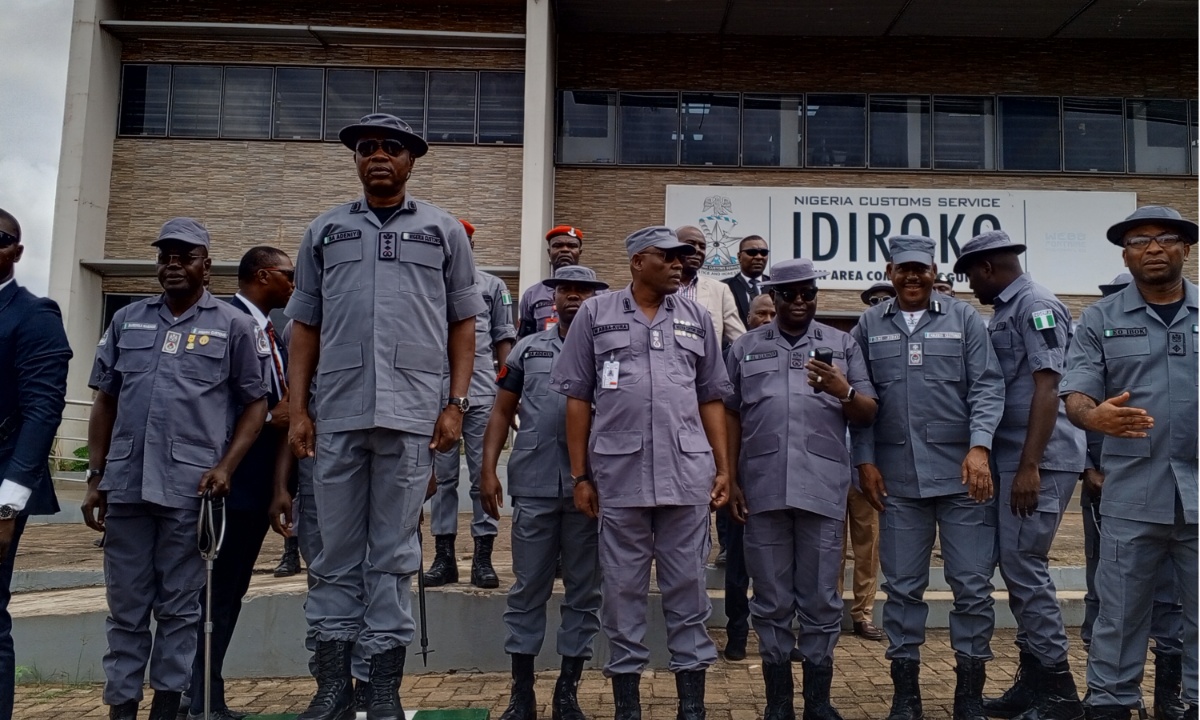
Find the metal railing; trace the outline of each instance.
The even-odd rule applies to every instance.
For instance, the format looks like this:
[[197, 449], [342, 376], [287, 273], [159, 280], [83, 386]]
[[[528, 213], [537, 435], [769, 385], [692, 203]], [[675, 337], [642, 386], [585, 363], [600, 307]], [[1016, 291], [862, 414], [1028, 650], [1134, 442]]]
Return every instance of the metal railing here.
[[[84, 482], [88, 463], [86, 452], [88, 419], [93, 402], [67, 399], [63, 415], [63, 419], [52, 446], [49, 462], [52, 481]], [[82, 457], [75, 454], [83, 447]]]

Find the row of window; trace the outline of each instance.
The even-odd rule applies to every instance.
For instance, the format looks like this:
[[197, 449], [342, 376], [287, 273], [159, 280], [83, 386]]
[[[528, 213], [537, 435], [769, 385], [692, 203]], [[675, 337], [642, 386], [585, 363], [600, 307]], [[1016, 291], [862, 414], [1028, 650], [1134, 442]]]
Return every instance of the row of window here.
[[372, 112], [386, 112], [402, 118], [431, 143], [519, 144], [523, 141], [524, 76], [522, 72], [338, 69], [287, 67], [145, 64], [128, 64], [123, 67], [118, 133], [126, 136], [337, 141], [338, 130]]
[[1180, 174], [1197, 173], [1197, 100], [1056, 97], [823, 94], [761, 94], [672, 92], [564, 91], [559, 93], [558, 162], [565, 164], [598, 164], [907, 169]]

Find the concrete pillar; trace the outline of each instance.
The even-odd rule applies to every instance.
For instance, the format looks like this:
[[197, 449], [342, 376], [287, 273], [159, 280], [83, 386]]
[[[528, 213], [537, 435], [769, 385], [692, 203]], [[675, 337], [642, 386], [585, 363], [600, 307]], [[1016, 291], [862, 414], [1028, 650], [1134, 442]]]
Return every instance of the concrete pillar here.
[[555, 79], [555, 52], [556, 40], [551, 0], [527, 0], [524, 119], [520, 269], [520, 291], [546, 277], [548, 270], [544, 234], [552, 225], [554, 217]]
[[[61, 153], [57, 183], [49, 285], [49, 294], [62, 308], [67, 335], [74, 352], [68, 378], [68, 399], [87, 401], [92, 397], [87, 385], [94, 350], [102, 329], [102, 298], [101, 277], [79, 265], [81, 260], [103, 259], [109, 196], [113, 146], [116, 135], [120, 79], [121, 42], [100, 28], [100, 21], [120, 18], [119, 3], [114, 0], [75, 0], [71, 35]], [[80, 435], [64, 427], [59, 434]]]

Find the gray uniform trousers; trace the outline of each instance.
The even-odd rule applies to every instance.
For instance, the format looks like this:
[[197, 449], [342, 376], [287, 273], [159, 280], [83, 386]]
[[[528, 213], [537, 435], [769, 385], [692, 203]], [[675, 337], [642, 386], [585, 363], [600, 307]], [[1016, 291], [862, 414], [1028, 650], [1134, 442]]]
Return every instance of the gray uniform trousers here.
[[397, 646], [409, 646], [415, 633], [410, 593], [413, 574], [419, 571], [421, 558], [417, 524], [430, 472], [429, 436], [380, 428], [317, 434], [313, 485], [322, 547], [309, 568], [312, 581], [305, 607], [307, 619], [318, 641], [357, 641], [363, 655], [368, 658]]
[[[750, 605], [753, 626], [759, 638], [760, 652], [764, 663], [787, 663], [793, 647], [798, 647], [806, 660], [818, 664], [831, 660], [839, 636], [843, 609], [843, 599], [837, 587], [840, 570], [845, 521], [826, 517], [799, 509], [787, 509], [753, 514], [748, 519], [745, 530], [745, 561], [755, 590]], [[796, 616], [799, 621], [799, 645], [792, 629], [792, 620]]]
[[954, 596], [953, 606], [949, 614], [951, 645], [957, 657], [991, 659], [990, 641], [994, 627], [993, 588], [991, 579], [997, 563], [997, 506], [995, 500], [980, 504], [964, 494], [928, 498], [904, 498], [889, 494], [884, 499], [885, 512], [881, 514], [880, 553], [886, 599], [883, 611], [883, 628], [889, 639], [886, 657], [890, 659], [920, 659], [920, 646], [924, 643], [928, 607], [922, 598], [928, 584], [931, 553], [936, 534], [940, 533], [945, 576]]
[[673, 672], [703, 670], [717, 661], [716, 647], [707, 632], [706, 623], [711, 613], [711, 602], [707, 593], [705, 562], [711, 548], [708, 507], [704, 505], [641, 507], [607, 507], [601, 504], [599, 523], [599, 546], [602, 575], [602, 627], [612, 647], [611, 656], [603, 671], [606, 676], [642, 672], [648, 663], [650, 654], [645, 642], [651, 560], [655, 562], [667, 633], [667, 643], [670, 654], [669, 669]]
[[[109, 615], [106, 621], [107, 651], [102, 659], [107, 680], [103, 694], [104, 703], [111, 706], [142, 699], [147, 663], [150, 686], [155, 690], [184, 692], [189, 686], [197, 639], [197, 626], [201, 618], [201, 592], [205, 579], [205, 565], [197, 548], [198, 510], [176, 509], [146, 502], [108, 504], [105, 520], [104, 568]], [[150, 621], [152, 612], [157, 625], [152, 639]]]
[[[1155, 655], [1181, 655], [1183, 651], [1183, 620], [1179, 589], [1176, 583], [1174, 569], [1170, 563], [1163, 563], [1159, 568], [1152, 607], [1150, 633], [1154, 643], [1151, 649]], [[1098, 502], [1094, 503], [1085, 491], [1081, 497], [1085, 551], [1085, 574], [1087, 590], [1085, 597], [1085, 615], [1080, 630], [1080, 637], [1085, 646], [1090, 646], [1094, 624], [1099, 611], [1099, 597], [1095, 587], [1095, 578], [1099, 557], [1100, 539], [1098, 517]]]
[[[295, 532], [299, 551], [307, 567], [311, 568], [313, 562], [322, 549], [322, 544], [313, 485], [313, 470], [315, 459], [304, 458], [297, 461], [298, 492], [293, 511]], [[369, 677], [369, 658], [364, 657], [361, 646], [356, 644], [352, 652], [352, 673], [355, 678], [366, 681]], [[310, 653], [315, 652], [316, 638], [314, 628], [310, 625], [306, 633], [305, 646]], [[308, 586], [310, 591], [315, 581], [310, 569], [308, 573]], [[310, 658], [310, 672], [315, 674], [315, 658]]]
[[557, 560], [562, 555], [564, 595], [561, 607], [561, 622], [557, 636], [557, 651], [560, 656], [590, 658], [594, 639], [599, 629], [598, 613], [601, 603], [597, 523], [575, 508], [573, 498], [513, 497], [512, 544], [513, 571], [516, 579], [507, 596], [507, 606], [503, 616], [507, 631], [504, 649], [507, 654], [535, 655], [540, 652], [546, 632], [546, 606], [553, 590]]
[[[472, 514], [471, 537], [495, 536], [498, 532], [498, 522], [483, 510], [479, 493], [483, 437], [495, 398], [489, 398], [489, 402], [471, 407], [462, 419], [462, 443], [465, 447], [472, 503]], [[458, 491], [460, 468], [458, 444], [453, 449], [444, 453], [436, 453], [434, 462], [437, 490], [431, 501], [431, 532], [435, 535], [456, 535], [458, 528]]]
[[1013, 513], [1009, 507], [1015, 471], [999, 471], [998, 515], [999, 533], [999, 569], [1007, 587], [1010, 608], [1018, 624], [1016, 643], [1019, 648], [1032, 654], [1044, 665], [1054, 665], [1067, 660], [1068, 642], [1054, 583], [1048, 572], [1048, 554], [1079, 475], [1075, 472], [1040, 469], [1042, 487], [1057, 487], [1052, 497], [1059, 499], [1047, 508], [1047, 493], [1043, 493], [1037, 512], [1025, 518]]
[[1197, 628], [1198, 582], [1198, 526], [1194, 524], [1161, 524], [1103, 516], [1100, 530], [1100, 561], [1097, 569], [1096, 586], [1100, 600], [1100, 610], [1094, 626], [1087, 670], [1088, 693], [1086, 703], [1093, 706], [1116, 705], [1135, 707], [1141, 697], [1140, 689], [1151, 628], [1151, 611], [1161, 565], [1172, 566], [1177, 578], [1183, 605], [1183, 701], [1194, 706], [1197, 702]]

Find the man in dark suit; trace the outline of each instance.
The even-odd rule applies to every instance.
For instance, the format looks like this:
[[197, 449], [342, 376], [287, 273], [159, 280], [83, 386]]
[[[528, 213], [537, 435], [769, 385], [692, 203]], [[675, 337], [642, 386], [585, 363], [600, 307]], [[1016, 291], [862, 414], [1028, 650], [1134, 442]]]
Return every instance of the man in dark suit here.
[[760, 235], [748, 235], [739, 242], [738, 259], [740, 267], [739, 273], [723, 281], [730, 287], [743, 323], [747, 323], [750, 304], [754, 298], [761, 294], [760, 283], [769, 279], [765, 272], [767, 266], [769, 251], [767, 243]]
[[[270, 318], [271, 311], [284, 308], [293, 290], [294, 266], [284, 251], [260, 245], [246, 252], [239, 264], [239, 291], [231, 301], [233, 306], [251, 316], [262, 329], [271, 347], [271, 371], [268, 383], [268, 413], [261, 433], [233, 475], [230, 494], [226, 499], [226, 532], [223, 545], [214, 565], [212, 581], [213, 607], [211, 702], [213, 720], [234, 720], [245, 716], [226, 707], [221, 669], [264, 538], [269, 527], [269, 506], [273, 497], [276, 460], [281, 444], [285, 444], [289, 419], [286, 380], [287, 350]], [[189, 720], [203, 718], [204, 638], [202, 622], [198, 627], [199, 643], [192, 671]]]
[[22, 258], [21, 229], [15, 217], [0, 208], [0, 378], [5, 379], [0, 384], [0, 720], [11, 720], [14, 698], [15, 654], [11, 633], [12, 619], [8, 612], [10, 585], [19, 541], [29, 514], [55, 514], [59, 509], [47, 462], [65, 404], [68, 362], [72, 356], [57, 303], [47, 298], [36, 297], [14, 281], [14, 265]]

